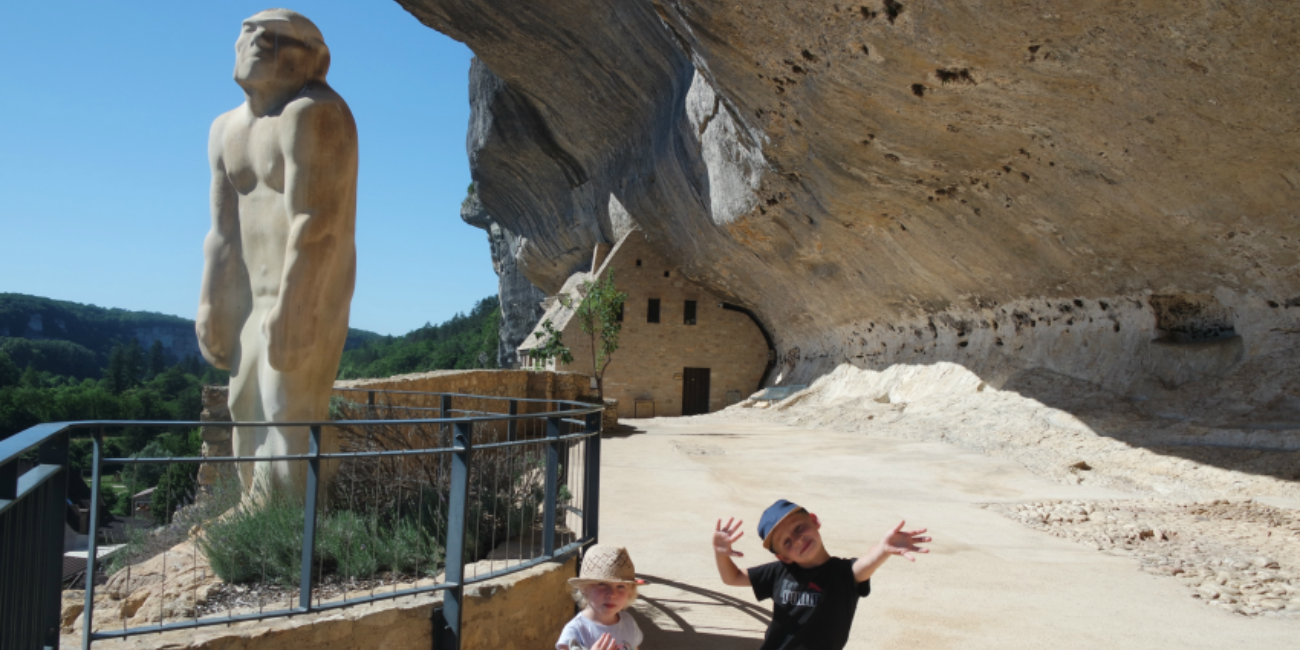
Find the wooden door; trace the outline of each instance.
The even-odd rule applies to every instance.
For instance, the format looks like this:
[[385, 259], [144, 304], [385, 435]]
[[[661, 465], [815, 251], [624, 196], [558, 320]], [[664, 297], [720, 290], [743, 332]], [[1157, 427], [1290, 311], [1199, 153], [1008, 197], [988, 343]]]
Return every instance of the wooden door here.
[[683, 377], [682, 415], [704, 414], [709, 412], [710, 368], [684, 368]]

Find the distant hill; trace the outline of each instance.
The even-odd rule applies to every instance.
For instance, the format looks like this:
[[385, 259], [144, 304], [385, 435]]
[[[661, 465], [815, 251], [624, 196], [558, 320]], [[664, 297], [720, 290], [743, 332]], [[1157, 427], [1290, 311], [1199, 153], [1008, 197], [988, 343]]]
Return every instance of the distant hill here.
[[[100, 377], [114, 347], [134, 339], [146, 350], [156, 341], [161, 342], [167, 365], [172, 365], [193, 356], [200, 357], [193, 320], [152, 312], [108, 308], [15, 293], [0, 293], [0, 348], [21, 368], [31, 366], [37, 370], [80, 379]], [[350, 329], [345, 349], [360, 347], [367, 342], [384, 337], [372, 332]]]
[[339, 379], [388, 377], [393, 375], [444, 369], [495, 368], [497, 364], [498, 333], [501, 319], [498, 297], [491, 296], [477, 302], [468, 314], [459, 313], [444, 323], [437, 325], [428, 324], [402, 336], [376, 336], [358, 347], [345, 352], [340, 364]]

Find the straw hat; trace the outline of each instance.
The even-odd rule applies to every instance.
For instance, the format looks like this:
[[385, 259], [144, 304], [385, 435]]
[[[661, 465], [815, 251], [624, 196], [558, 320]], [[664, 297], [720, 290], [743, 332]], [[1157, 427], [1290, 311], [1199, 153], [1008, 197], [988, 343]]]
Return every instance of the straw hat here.
[[584, 558], [579, 576], [568, 580], [569, 586], [577, 588], [596, 583], [618, 583], [636, 586], [634, 566], [625, 548], [602, 545], [594, 545], [588, 549]]

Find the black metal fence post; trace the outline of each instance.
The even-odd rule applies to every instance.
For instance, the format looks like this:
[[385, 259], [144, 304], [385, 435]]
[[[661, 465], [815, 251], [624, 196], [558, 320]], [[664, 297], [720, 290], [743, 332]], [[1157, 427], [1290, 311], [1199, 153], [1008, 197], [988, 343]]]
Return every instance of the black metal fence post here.
[[584, 433], [593, 434], [585, 439], [586, 446], [584, 474], [583, 517], [583, 537], [591, 540], [593, 544], [598, 541], [599, 525], [598, 519], [599, 511], [600, 447], [603, 418], [602, 412], [587, 414], [585, 420]]
[[[18, 566], [22, 559], [19, 552], [23, 541], [22, 522], [18, 521], [17, 497], [18, 493], [18, 462], [16, 459], [4, 465], [0, 465], [0, 505], [6, 508], [0, 515], [0, 576], [10, 576], [18, 573]], [[21, 639], [19, 604], [23, 597], [22, 588], [14, 579], [4, 579], [0, 584], [0, 640], [6, 647]]]
[[308, 467], [304, 507], [304, 521], [300, 576], [299, 608], [305, 611], [310, 610], [312, 586], [311, 579], [312, 561], [314, 553], [314, 539], [316, 529], [322, 429], [320, 425], [311, 425], [309, 451], [312, 457], [307, 461]]
[[97, 528], [99, 520], [99, 506], [103, 436], [103, 429], [96, 430], [93, 436], [93, 455], [89, 533], [85, 577], [85, 596], [83, 612], [83, 627], [81, 645], [83, 650], [90, 650], [93, 631], [94, 597], [94, 576], [97, 560]]
[[[517, 438], [517, 432], [518, 422], [514, 419], [509, 419], [507, 425], [507, 441], [514, 442]], [[509, 402], [509, 409], [508, 413], [510, 416], [514, 416], [518, 414], [518, 401], [512, 398]]]
[[548, 417], [546, 427], [546, 432], [548, 443], [546, 447], [545, 488], [543, 546], [543, 551], [546, 556], [553, 557], [555, 552], [556, 515], [558, 492], [558, 471], [560, 448], [559, 440], [561, 419], [557, 417]]
[[[452, 396], [449, 394], [440, 394], [439, 419], [445, 419], [450, 417], [452, 406]], [[439, 439], [435, 445], [454, 444], [451, 439], [451, 426], [445, 423], [439, 426]]]
[[[439, 650], [459, 650], [462, 636], [463, 601], [464, 593], [465, 546], [470, 466], [472, 451], [472, 422], [455, 422], [451, 463], [450, 492], [446, 545], [445, 580], [453, 586], [444, 591], [443, 616], [445, 625], [441, 631], [441, 642], [438, 646]], [[450, 397], [444, 396], [444, 409]]]
[[[67, 487], [70, 472], [68, 468], [69, 450], [69, 434], [64, 432], [48, 440], [40, 448], [37, 461], [43, 465], [52, 465], [60, 468], [44, 487], [46, 503], [43, 514], [45, 518], [44, 545], [40, 550], [41, 556], [38, 560], [41, 566], [39, 573], [41, 584], [37, 586], [38, 592], [42, 592], [43, 600], [38, 606], [42, 614], [43, 647], [55, 650], [59, 649], [59, 631], [62, 602], [61, 596], [64, 518], [67, 506]], [[92, 535], [97, 528], [92, 522]]]

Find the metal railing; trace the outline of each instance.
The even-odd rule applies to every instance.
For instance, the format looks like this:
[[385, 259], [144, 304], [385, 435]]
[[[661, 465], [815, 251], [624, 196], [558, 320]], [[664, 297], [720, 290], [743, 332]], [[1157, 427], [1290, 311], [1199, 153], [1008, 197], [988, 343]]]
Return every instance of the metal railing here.
[[[344, 418], [316, 423], [96, 421], [39, 424], [0, 442], [0, 648], [59, 648], [64, 543], [70, 441], [87, 435], [92, 440], [90, 514], [81, 645], [88, 650], [93, 641], [316, 612], [416, 594], [443, 593], [441, 628], [434, 631], [437, 648], [459, 649], [465, 586], [570, 555], [598, 537], [601, 406], [571, 401], [398, 391], [336, 389], [335, 407]], [[198, 595], [167, 608], [165, 589], [159, 587], [156, 622], [152, 610], [110, 627], [95, 617], [100, 490], [105, 468], [152, 465], [203, 464], [236, 470], [215, 473], [236, 479], [237, 499], [212, 507], [220, 498], [199, 488], [190, 496], [189, 511], [207, 507], [198, 532], [187, 531], [182, 538], [191, 542], [197, 571], [199, 548], [208, 560], [221, 542], [217, 531], [268, 506], [248, 496], [263, 463], [305, 463], [305, 490], [290, 505], [301, 526], [296, 585], [279, 587], [271, 607], [259, 595], [255, 611], [247, 601], [231, 600], [226, 610], [200, 605]], [[248, 457], [108, 458], [105, 441], [125, 427], [155, 429], [268, 427], [302, 427], [310, 432], [308, 454]], [[403, 570], [395, 559], [386, 573], [372, 562], [368, 580], [349, 564], [356, 548], [339, 550], [350, 538], [342, 534], [322, 548], [322, 538], [347, 525], [381, 535], [403, 533], [414, 541], [405, 548], [393, 541], [393, 553], [410, 556], [412, 545], [426, 552]], [[168, 549], [162, 548], [163, 583], [167, 582]], [[19, 459], [30, 461], [32, 469], [19, 473]], [[124, 584], [131, 585], [131, 564], [126, 564]], [[339, 451], [326, 449], [337, 433]], [[226, 563], [241, 570], [250, 568], [236, 561]]]

